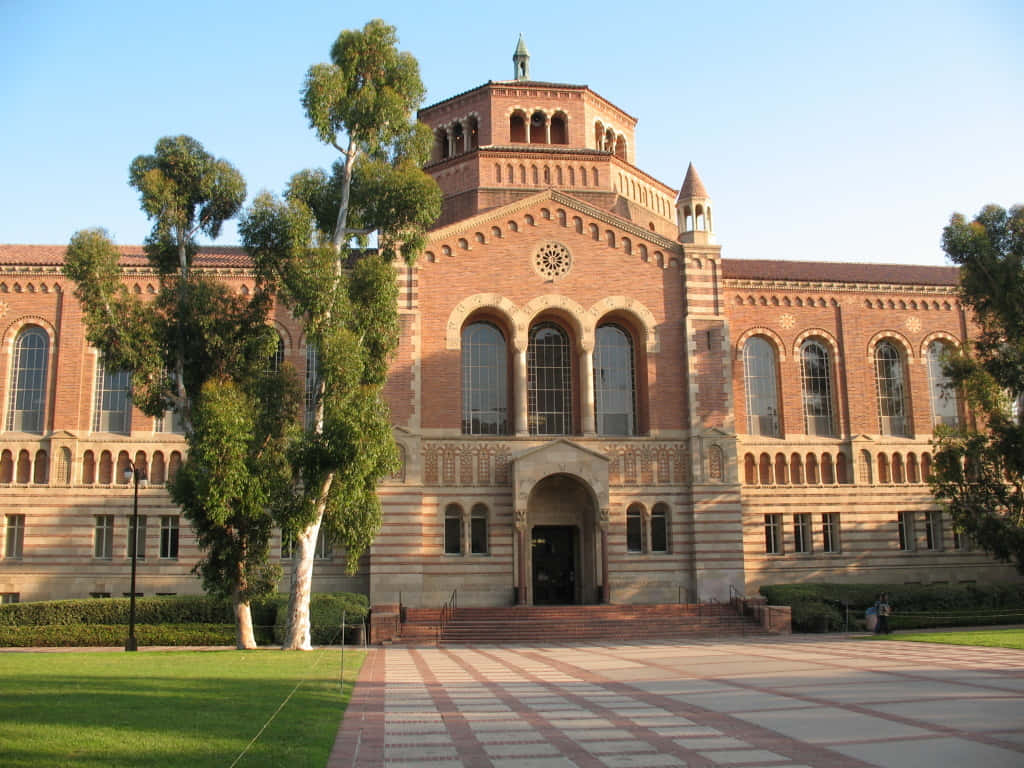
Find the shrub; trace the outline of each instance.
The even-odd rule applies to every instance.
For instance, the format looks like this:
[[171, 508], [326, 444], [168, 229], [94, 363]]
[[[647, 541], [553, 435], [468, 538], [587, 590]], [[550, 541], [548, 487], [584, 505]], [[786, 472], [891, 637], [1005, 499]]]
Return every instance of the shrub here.
[[824, 632], [841, 630], [844, 625], [843, 615], [833, 606], [820, 602], [809, 600], [798, 600], [792, 604], [792, 625], [794, 630], [800, 632]]
[[[0, 625], [0, 647], [96, 647], [100, 646], [123, 647], [127, 638], [128, 628], [123, 624], [78, 624], [28, 625], [20, 626]], [[233, 624], [220, 624], [195, 623], [191, 624], [136, 624], [136, 637], [140, 646], [235, 645], [235, 629]]]
[[[128, 624], [130, 598], [90, 599], [19, 603], [0, 606], [0, 625], [8, 625], [117, 624]], [[204, 595], [145, 597], [136, 599], [136, 623], [141, 624], [161, 624], [222, 623], [234, 621], [232, 608], [229, 602]]]
[[[369, 611], [367, 598], [362, 595], [350, 593], [338, 593], [334, 594], [314, 594], [310, 602], [311, 642], [315, 645], [338, 644], [343, 613], [346, 625], [345, 642], [349, 643], [353, 642], [357, 629], [353, 626], [364, 623]], [[288, 620], [288, 607], [286, 599], [278, 608], [274, 630], [274, 640], [278, 643], [283, 641]]]

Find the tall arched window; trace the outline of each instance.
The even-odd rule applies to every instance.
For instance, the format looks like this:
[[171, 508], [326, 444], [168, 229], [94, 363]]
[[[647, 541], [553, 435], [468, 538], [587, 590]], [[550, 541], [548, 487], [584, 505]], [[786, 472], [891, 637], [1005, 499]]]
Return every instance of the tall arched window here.
[[809, 435], [824, 436], [834, 436], [834, 429], [832, 398], [831, 367], [828, 352], [822, 344], [813, 340], [808, 340], [801, 346], [801, 372], [805, 433]]
[[9, 392], [7, 431], [42, 433], [44, 429], [45, 400], [49, 344], [49, 337], [43, 329], [37, 326], [26, 326], [15, 340]]
[[92, 431], [99, 432], [130, 435], [131, 403], [131, 395], [130, 391], [131, 375], [127, 370], [109, 371], [102, 358], [97, 358], [94, 407]]
[[880, 422], [880, 433], [884, 435], [908, 436], [906, 391], [903, 359], [895, 345], [888, 341], [881, 341], [875, 348], [875, 371]]
[[529, 430], [531, 434], [544, 435], [558, 435], [569, 434], [572, 428], [572, 376], [571, 353], [568, 336], [563, 329], [553, 323], [545, 322], [531, 328], [527, 353]]
[[776, 358], [774, 347], [762, 337], [754, 336], [746, 342], [743, 355], [744, 363], [744, 378], [746, 394], [747, 422], [748, 434], [776, 437], [780, 435]]
[[462, 332], [462, 431], [466, 434], [508, 434], [507, 406], [507, 359], [506, 340], [498, 327], [486, 322], [478, 322], [466, 326]]
[[951, 349], [948, 345], [940, 341], [934, 341], [928, 346], [927, 355], [931, 400], [933, 427], [941, 425], [955, 427], [959, 422], [959, 411], [956, 390], [950, 386], [951, 380], [945, 373], [943, 369], [943, 361]]
[[320, 374], [317, 347], [309, 342], [306, 348], [305, 398], [305, 426], [307, 430], [315, 427], [317, 405], [319, 400]]
[[285, 345], [283, 339], [278, 335], [276, 348], [274, 354], [267, 360], [267, 369], [269, 373], [279, 373], [285, 361]]
[[596, 427], [599, 435], [636, 435], [636, 406], [633, 344], [630, 334], [617, 325], [607, 324], [597, 328], [594, 356], [594, 380]]

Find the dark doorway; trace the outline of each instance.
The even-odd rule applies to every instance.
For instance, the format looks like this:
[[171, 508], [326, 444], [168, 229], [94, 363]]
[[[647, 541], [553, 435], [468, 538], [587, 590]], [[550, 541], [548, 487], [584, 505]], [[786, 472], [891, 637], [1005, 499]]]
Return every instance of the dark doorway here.
[[576, 600], [576, 549], [578, 530], [575, 526], [534, 526], [532, 535], [533, 604], [540, 605], [574, 604]]

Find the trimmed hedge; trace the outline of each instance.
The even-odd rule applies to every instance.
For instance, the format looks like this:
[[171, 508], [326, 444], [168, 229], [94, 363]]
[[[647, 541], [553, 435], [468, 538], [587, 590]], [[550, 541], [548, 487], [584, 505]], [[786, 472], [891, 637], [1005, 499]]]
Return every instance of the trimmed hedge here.
[[771, 605], [790, 605], [793, 610], [793, 629], [799, 632], [818, 632], [843, 629], [848, 605], [852, 628], [863, 627], [865, 610], [875, 602], [879, 593], [886, 592], [893, 610], [890, 620], [890, 628], [897, 629], [1016, 623], [1024, 620], [1024, 584], [960, 584], [956, 585], [862, 584], [805, 583], [762, 586], [760, 592]]
[[[351, 593], [338, 593], [336, 594], [313, 594], [310, 603], [311, 642], [315, 645], [325, 645], [338, 644], [343, 613], [346, 625], [345, 636], [345, 643], [354, 643], [357, 629], [354, 625], [360, 625], [365, 621], [369, 611], [367, 596]], [[283, 640], [288, 619], [288, 605], [286, 600], [278, 607], [274, 630], [274, 641], [280, 644]]]
[[[126, 624], [80, 624], [69, 624], [12, 626], [0, 625], [0, 647], [124, 647], [128, 632]], [[193, 624], [137, 624], [135, 628], [139, 646], [152, 646], [235, 645], [235, 629], [233, 624], [218, 624], [197, 623]]]

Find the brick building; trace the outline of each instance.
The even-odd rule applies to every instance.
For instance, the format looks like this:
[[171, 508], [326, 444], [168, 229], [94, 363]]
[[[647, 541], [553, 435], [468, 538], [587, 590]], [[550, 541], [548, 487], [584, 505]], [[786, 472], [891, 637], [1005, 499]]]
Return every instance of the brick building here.
[[[439, 606], [457, 588], [460, 605], [691, 601], [753, 592], [762, 583], [804, 580], [950, 582], [1014, 579], [1014, 571], [973, 550], [932, 502], [927, 483], [933, 425], [966, 419], [961, 403], [941, 395], [940, 354], [968, 338], [972, 326], [956, 296], [955, 268], [724, 260], [714, 235], [713, 201], [692, 164], [677, 190], [634, 166], [636, 119], [584, 86], [532, 81], [525, 45], [514, 56], [516, 79], [487, 83], [420, 111], [437, 138], [428, 171], [443, 189], [444, 209], [415, 268], [397, 267], [403, 335], [386, 390], [404, 465], [381, 485], [384, 526], [358, 574], [348, 577], [328, 542], [321, 542], [314, 588], [363, 591], [375, 605]], [[152, 420], [131, 407], [124, 373], [106, 371], [86, 341], [81, 313], [61, 272], [63, 246], [0, 246], [0, 404], [0, 513], [4, 520], [0, 586], [5, 600], [118, 595], [128, 592], [131, 489], [122, 477], [129, 460], [148, 466], [151, 483], [140, 492], [139, 590], [145, 594], [197, 592], [195, 541], [162, 487], [184, 459], [184, 443], [171, 415]], [[237, 248], [209, 247], [200, 263], [244, 293], [252, 287], [245, 254]], [[282, 310], [275, 318], [286, 358], [303, 374], [307, 351], [297, 324]], [[137, 294], [153, 293], [157, 282], [138, 247], [122, 249], [127, 282]]]

